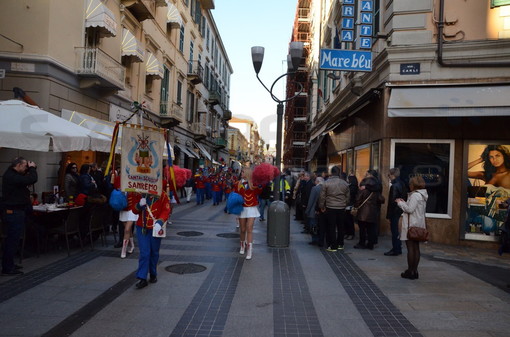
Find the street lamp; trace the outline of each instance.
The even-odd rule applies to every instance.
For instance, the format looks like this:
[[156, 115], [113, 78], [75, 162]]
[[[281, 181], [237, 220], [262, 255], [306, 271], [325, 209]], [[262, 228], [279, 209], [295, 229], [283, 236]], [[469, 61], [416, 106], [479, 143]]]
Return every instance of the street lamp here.
[[[284, 77], [296, 72], [300, 64], [303, 53], [303, 42], [291, 42], [289, 48], [289, 53], [287, 56], [287, 72], [278, 77], [271, 85], [270, 89], [265, 85], [259, 77], [259, 73], [263, 62], [264, 54], [264, 47], [258, 46], [251, 47], [252, 61], [257, 79], [271, 96], [271, 97], [277, 104], [277, 128], [276, 151], [276, 165], [280, 171], [281, 169], [281, 154], [283, 109], [283, 103], [290, 101], [301, 94], [303, 87], [299, 82], [296, 82], [300, 85], [300, 89], [298, 93], [291, 97], [286, 99], [279, 99], [273, 92], [274, 87], [277, 82]], [[276, 200], [280, 200], [279, 196], [280, 182], [280, 175], [275, 180], [274, 196]]]

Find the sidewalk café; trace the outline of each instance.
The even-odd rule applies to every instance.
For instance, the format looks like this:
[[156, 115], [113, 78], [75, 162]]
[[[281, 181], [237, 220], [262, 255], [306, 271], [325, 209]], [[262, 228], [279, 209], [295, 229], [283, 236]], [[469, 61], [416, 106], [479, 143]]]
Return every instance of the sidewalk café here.
[[[66, 222], [69, 215], [79, 213], [78, 219], [86, 214], [87, 226], [92, 225], [93, 211], [88, 209], [78, 212], [71, 212], [67, 203], [57, 205], [60, 200], [55, 198], [62, 190], [66, 166], [70, 163], [77, 163], [78, 168], [83, 164], [97, 163], [105, 169], [108, 162], [114, 123], [104, 121], [105, 128], [101, 130], [86, 128], [37, 107], [18, 100], [0, 101], [0, 171], [2, 176], [14, 158], [21, 156], [36, 163], [38, 174], [38, 182], [31, 188], [33, 193], [39, 197], [38, 201], [43, 204], [33, 209], [37, 214], [37, 220], [43, 223], [52, 223], [52, 226], [57, 226]], [[160, 144], [157, 155], [151, 152], [155, 162], [150, 165], [159, 167], [167, 156], [167, 150], [164, 145]], [[125, 155], [120, 155], [122, 139], [118, 139], [116, 149], [117, 157], [111, 165], [115, 165], [124, 159]], [[97, 208], [97, 212], [103, 223], [110, 218], [104, 209]], [[131, 125], [131, 129], [143, 130], [148, 129], [135, 125]], [[37, 230], [37, 252], [39, 252], [39, 230]], [[152, 142], [149, 141], [150, 151], [153, 151]], [[164, 138], [161, 134], [160, 143], [164, 143]], [[163, 129], [153, 129], [162, 134]], [[69, 245], [66, 234], [66, 242], [69, 252]], [[130, 149], [137, 145], [130, 144]], [[103, 208], [109, 208], [106, 203]], [[90, 239], [91, 245], [93, 240], [91, 235]], [[45, 233], [49, 228], [44, 228]]]

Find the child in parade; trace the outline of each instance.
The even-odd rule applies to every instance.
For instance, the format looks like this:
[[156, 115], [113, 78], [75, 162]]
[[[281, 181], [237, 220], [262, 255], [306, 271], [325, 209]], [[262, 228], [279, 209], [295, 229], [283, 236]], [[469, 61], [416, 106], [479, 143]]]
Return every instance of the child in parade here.
[[171, 214], [171, 207], [169, 198], [167, 194], [167, 184], [165, 180], [163, 183], [163, 191], [160, 196], [152, 195], [143, 196], [139, 195], [140, 199], [132, 209], [133, 213], [138, 214], [139, 217], [136, 223], [136, 233], [140, 251], [138, 268], [136, 276], [139, 281], [135, 284], [137, 289], [142, 289], [148, 285], [147, 277], [149, 274], [149, 283], [157, 283], [157, 266], [159, 258], [159, 251], [161, 243], [161, 238], [153, 237], [153, 231], [160, 231], [165, 222], [168, 220]]

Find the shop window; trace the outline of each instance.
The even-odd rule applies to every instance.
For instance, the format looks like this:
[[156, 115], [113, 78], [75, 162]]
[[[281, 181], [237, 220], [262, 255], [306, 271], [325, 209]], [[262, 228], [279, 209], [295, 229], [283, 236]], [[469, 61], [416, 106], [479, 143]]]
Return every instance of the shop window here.
[[506, 218], [507, 210], [504, 203], [510, 196], [510, 145], [506, 145], [494, 143], [489, 144], [485, 143], [471, 143], [467, 145], [467, 177], [466, 181], [467, 185], [466, 191], [467, 195], [467, 208], [465, 226], [465, 238], [468, 239], [488, 241], [496, 241]]
[[370, 145], [366, 145], [355, 148], [354, 152], [355, 164], [355, 168], [354, 173], [359, 183], [364, 178], [366, 173], [370, 168]]
[[419, 175], [423, 177], [426, 183], [426, 187], [429, 197], [427, 203], [427, 216], [442, 218], [451, 218], [451, 208], [453, 192], [453, 170], [454, 140], [431, 140], [392, 140], [392, 144], [390, 166], [399, 168], [401, 173], [401, 177], [407, 185], [411, 177]]

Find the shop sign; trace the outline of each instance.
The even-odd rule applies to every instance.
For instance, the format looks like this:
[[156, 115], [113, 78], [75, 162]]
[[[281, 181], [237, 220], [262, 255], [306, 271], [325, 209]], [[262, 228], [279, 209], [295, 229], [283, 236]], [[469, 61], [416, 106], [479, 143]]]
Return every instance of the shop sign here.
[[[373, 23], [374, 16], [373, 11], [374, 9], [373, 0], [344, 0], [342, 4], [341, 13], [342, 13], [341, 26], [341, 42], [353, 42], [357, 40], [359, 49], [366, 49], [370, 50], [372, 47]], [[355, 29], [355, 17], [358, 13], [360, 25], [357, 31]], [[356, 12], [356, 6], [358, 7], [359, 13]]]
[[139, 124], [139, 116], [136, 114], [133, 115], [133, 111], [123, 108], [114, 104], [110, 104], [109, 116], [109, 120], [112, 122], [116, 122], [118, 121], [122, 122], [127, 121], [132, 124]]
[[404, 64], [400, 64], [400, 75], [411, 75], [420, 74], [420, 63], [408, 63]]
[[503, 226], [507, 213], [507, 206], [505, 202], [510, 198], [510, 145], [492, 144], [468, 144], [467, 173], [468, 178], [467, 195], [467, 216], [465, 224], [465, 238], [470, 239], [488, 241], [497, 241], [500, 230]]
[[332, 70], [355, 71], [364, 71], [368, 72], [372, 71], [372, 53], [368, 51], [352, 50], [324, 49], [320, 49], [320, 70]]

